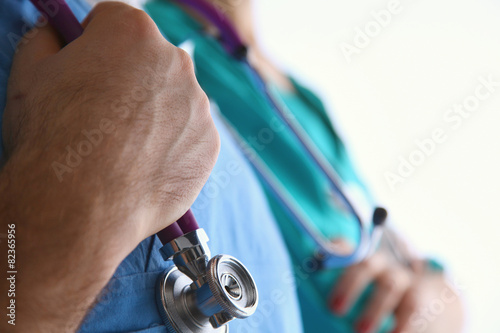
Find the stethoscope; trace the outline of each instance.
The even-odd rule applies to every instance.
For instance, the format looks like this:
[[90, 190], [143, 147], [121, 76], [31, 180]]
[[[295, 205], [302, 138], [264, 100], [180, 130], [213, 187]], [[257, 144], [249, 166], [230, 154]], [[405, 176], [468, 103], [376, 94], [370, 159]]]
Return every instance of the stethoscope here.
[[[251, 275], [245, 266], [235, 258], [227, 255], [217, 255], [212, 258], [207, 244], [208, 237], [189, 209], [179, 220], [157, 233], [162, 245], [160, 252], [164, 260], [171, 260], [174, 264], [163, 272], [158, 280], [157, 301], [158, 308], [168, 330], [174, 332], [228, 332], [228, 322], [236, 318], [246, 318], [254, 313], [258, 304], [258, 294], [256, 285]], [[347, 209], [358, 221], [360, 229], [360, 243], [350, 255], [340, 255], [331, 246], [306, 220], [279, 188], [279, 184], [269, 175], [263, 162], [252, 159], [250, 162], [261, 178], [300, 229], [307, 233], [318, 247], [314, 257], [319, 269], [349, 266], [361, 260], [372, 250], [381, 232], [380, 228], [386, 219], [387, 213], [383, 208], [377, 208], [372, 216], [373, 227], [370, 232], [365, 231], [362, 220], [346, 195], [341, 189], [338, 175], [299, 126], [287, 118], [285, 113], [268, 89], [265, 82], [248, 61], [246, 47], [227, 18], [212, 5], [203, 0], [175, 0], [190, 7], [208, 19], [220, 31], [220, 41], [227, 52], [244, 64], [253, 80], [281, 119], [296, 137], [298, 142], [324, 175]], [[52, 0], [30, 0], [37, 9], [47, 18], [49, 22], [61, 35], [68, 44], [83, 33], [82, 27], [64, 0], [58, 0], [59, 7], [55, 14], [47, 12], [47, 2]]]
[[[204, 17], [216, 27], [219, 32], [218, 38], [225, 51], [244, 66], [250, 78], [272, 107], [278, 117], [294, 135], [298, 144], [302, 147], [303, 151], [314, 163], [318, 169], [324, 176], [346, 210], [355, 217], [359, 227], [359, 241], [357, 247], [347, 255], [341, 255], [332, 245], [331, 240], [326, 238], [308, 222], [305, 215], [286, 192], [285, 188], [277, 179], [262, 160], [258, 158], [258, 154], [248, 154], [246, 149], [241, 150], [264, 184], [282, 207], [296, 227], [307, 234], [314, 243], [316, 250], [313, 256], [313, 266], [317, 269], [326, 269], [347, 267], [361, 261], [372, 252], [377, 245], [382, 233], [382, 226], [387, 218], [387, 211], [380, 207], [375, 209], [372, 216], [372, 230], [367, 230], [360, 215], [345, 191], [343, 192], [339, 175], [312, 141], [304, 130], [289, 114], [283, 105], [277, 100], [264, 80], [250, 63], [247, 56], [248, 49], [239, 36], [234, 27], [227, 17], [213, 5], [204, 0], [174, 0], [177, 2], [188, 6]], [[237, 141], [245, 147], [243, 139], [239, 136], [238, 132], [229, 126], [231, 132]]]

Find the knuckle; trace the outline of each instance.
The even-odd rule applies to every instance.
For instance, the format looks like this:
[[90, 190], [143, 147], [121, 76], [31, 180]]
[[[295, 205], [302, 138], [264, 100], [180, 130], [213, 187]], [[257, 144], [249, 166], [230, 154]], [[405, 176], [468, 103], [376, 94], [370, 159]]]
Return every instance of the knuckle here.
[[408, 311], [413, 313], [413, 312], [417, 311], [418, 308], [420, 304], [420, 299], [418, 294], [416, 291], [412, 290], [413, 291], [408, 292], [405, 297], [405, 305]]
[[112, 2], [100, 2], [96, 4], [92, 10], [92, 14], [95, 15], [100, 13], [104, 13], [110, 11], [116, 7], [117, 5], [116, 3]]
[[120, 28], [123, 33], [124, 38], [133, 42], [140, 40], [147, 40], [154, 36], [158, 35], [158, 31], [154, 22], [147, 13], [142, 10], [137, 9], [132, 7], [129, 7], [121, 12], [119, 19], [118, 17]]
[[104, 16], [103, 19], [108, 20], [113, 20], [120, 21], [120, 15], [125, 11], [131, 8], [130, 6], [121, 2], [117, 1], [105, 1], [103, 2], [98, 2], [93, 8], [89, 15], [92, 19], [92, 20], [101, 18], [101, 14]]
[[359, 268], [364, 271], [371, 272], [375, 271], [376, 270], [378, 266], [378, 262], [372, 258], [369, 258], [363, 261], [359, 264]]
[[379, 287], [384, 290], [385, 290], [386, 293], [397, 293], [399, 288], [398, 287], [398, 282], [393, 278], [389, 276], [383, 276], [379, 281]]
[[220, 149], [220, 139], [216, 128], [210, 113], [210, 103], [208, 98], [204, 92], [200, 88], [196, 98], [196, 103], [195, 107], [197, 116], [200, 121], [201, 132], [203, 133], [203, 138], [201, 139], [204, 144], [205, 148], [206, 156], [213, 164], [216, 159]]
[[212, 121], [210, 110], [210, 103], [209, 99], [197, 82], [191, 82], [188, 91], [189, 91], [185, 97], [190, 106], [190, 116], [191, 120], [197, 121], [198, 126], [202, 128], [207, 128], [207, 122], [209, 119], [211, 123]]
[[187, 52], [179, 48], [178, 47], [176, 51], [179, 62], [179, 64], [178, 69], [182, 75], [187, 75], [195, 79], [194, 72], [194, 65], [190, 56]]
[[[147, 13], [142, 10], [133, 7], [126, 4], [114, 2], [108, 3], [105, 2], [97, 4], [89, 15], [91, 18], [89, 24], [98, 27], [94, 30], [94, 34], [99, 34], [99, 37], [105, 36], [106, 40], [110, 40], [114, 43], [123, 44], [123, 46], [138, 48], [137, 44], [141, 42], [141, 49], [149, 44], [158, 40], [161, 35], [154, 22]], [[118, 30], [119, 34], [115, 34]]]
[[210, 103], [209, 99], [202, 89], [199, 86], [197, 94], [197, 109], [203, 114], [210, 117]]
[[407, 289], [409, 285], [408, 280], [406, 276], [407, 274], [402, 270], [398, 269], [394, 269], [383, 273], [379, 280], [379, 286], [388, 293], [397, 294], [401, 294]]
[[133, 8], [130, 11], [130, 21], [134, 27], [138, 28], [139, 29], [149, 30], [153, 27], [156, 27], [152, 19], [142, 10], [141, 10]]

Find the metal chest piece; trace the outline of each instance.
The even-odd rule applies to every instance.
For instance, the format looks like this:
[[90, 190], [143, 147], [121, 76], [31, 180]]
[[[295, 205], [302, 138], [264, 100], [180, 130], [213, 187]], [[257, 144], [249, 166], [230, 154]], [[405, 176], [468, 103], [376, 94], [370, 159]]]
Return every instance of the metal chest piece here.
[[229, 332], [227, 323], [236, 318], [246, 318], [255, 312], [258, 302], [258, 293], [254, 280], [244, 265], [234, 257], [226, 255], [218, 255], [209, 260], [210, 254], [207, 244], [208, 238], [202, 228], [174, 240], [163, 247], [161, 251], [164, 258], [172, 258], [175, 264], [169, 268], [159, 277], [157, 297], [158, 307], [165, 323], [173, 327], [174, 332], [191, 333], [220, 332]]

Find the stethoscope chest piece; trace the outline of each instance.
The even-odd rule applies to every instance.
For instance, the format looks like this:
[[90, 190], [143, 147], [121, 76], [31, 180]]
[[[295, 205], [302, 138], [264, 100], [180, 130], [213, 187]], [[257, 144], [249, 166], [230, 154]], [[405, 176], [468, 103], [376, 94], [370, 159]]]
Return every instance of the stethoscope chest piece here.
[[170, 267], [159, 277], [157, 298], [159, 310], [165, 323], [173, 328], [174, 332], [193, 333], [216, 332], [220, 333], [229, 331], [227, 323], [236, 318], [246, 318], [255, 312], [258, 302], [258, 292], [254, 281], [247, 269], [242, 263], [233, 257], [226, 255], [219, 255], [214, 257], [208, 262], [205, 274], [194, 281], [182, 272], [175, 266]]

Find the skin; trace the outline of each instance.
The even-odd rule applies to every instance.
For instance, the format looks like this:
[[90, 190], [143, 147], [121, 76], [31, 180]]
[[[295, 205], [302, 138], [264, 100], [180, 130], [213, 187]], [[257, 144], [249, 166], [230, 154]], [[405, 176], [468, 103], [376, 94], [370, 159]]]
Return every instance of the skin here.
[[[396, 320], [396, 326], [392, 332], [397, 333], [403, 332], [408, 333], [460, 332], [463, 325], [463, 310], [461, 301], [456, 287], [450, 284], [443, 274], [427, 270], [425, 262], [414, 257], [411, 267], [406, 267], [397, 262], [391, 253], [382, 248], [369, 258], [356, 265], [351, 266], [346, 269], [341, 277], [333, 287], [329, 302], [329, 307], [332, 312], [340, 316], [347, 314], [367, 287], [373, 283], [376, 287], [359, 318], [355, 328], [357, 332], [377, 332], [383, 319], [392, 314]], [[445, 305], [442, 310], [433, 306]], [[337, 239], [336, 244], [343, 243]]]
[[[83, 35], [64, 48], [57, 34], [48, 26], [36, 29], [20, 46], [15, 57], [9, 81], [3, 131], [7, 159], [0, 173], [0, 228], [4, 233], [8, 224], [15, 224], [16, 240], [16, 327], [9, 325], [5, 319], [0, 321], [0, 332], [74, 332], [122, 260], [143, 240], [178, 219], [191, 205], [207, 179], [215, 163], [219, 149], [219, 137], [210, 115], [208, 99], [197, 83], [190, 58], [185, 52], [166, 42], [148, 15], [122, 3], [106, 3], [97, 6], [86, 21]], [[87, 139], [81, 132], [101, 130], [103, 119], [107, 120], [102, 140], [59, 180], [53, 167], [54, 160], [64, 164], [68, 146], [77, 151], [79, 143]], [[2, 295], [9, 289], [6, 279], [0, 279]], [[1, 271], [7, 271], [6, 260], [1, 260]], [[7, 303], [2, 296], [1, 306], [7, 308]], [[0, 247], [7, 253], [6, 241]]]
[[[39, 29], [22, 43], [11, 72], [3, 130], [7, 159], [0, 173], [0, 222], [4, 231], [8, 224], [16, 223], [16, 259], [18, 267], [16, 286], [16, 330], [40, 332], [74, 331], [119, 264], [141, 241], [174, 221], [187, 210], [206, 180], [215, 161], [219, 146], [217, 133], [209, 115], [208, 101], [196, 82], [189, 57], [182, 51], [165, 42], [150, 19], [143, 13], [121, 4], [111, 3], [97, 6], [87, 21], [84, 35], [63, 49], [56, 33], [48, 27]], [[422, 313], [430, 322], [425, 331], [410, 326], [408, 319], [415, 309], [426, 308], [431, 301], [442, 296], [443, 288], [450, 288], [442, 276], [407, 271], [387, 261], [387, 255], [379, 254], [358, 265], [348, 268], [332, 293], [332, 300], [341, 295], [346, 299], [339, 312], [345, 312], [369, 282], [375, 281], [377, 289], [360, 320], [373, 322], [373, 331], [382, 316], [395, 312], [398, 324], [396, 331], [415, 332], [459, 332], [461, 314], [460, 301], [451, 302], [440, 316]], [[266, 59], [257, 47], [249, 14], [250, 2], [244, 0], [237, 3], [221, 2], [251, 47], [250, 58], [262, 75], [285, 89], [293, 89], [287, 78]], [[63, 182], [58, 178], [52, 166], [55, 160], [63, 163], [67, 145], [75, 147], [83, 140], [82, 131], [100, 129], [102, 119], [110, 120], [111, 130], [76, 167], [63, 174]], [[13, 327], [1, 320], [0, 331], [12, 331]], [[146, 89], [147, 98], [137, 97], [137, 87]], [[2, 290], [9, 289], [5, 279], [0, 284]], [[6, 262], [2, 260], [1, 269], [7, 272]], [[2, 252], [8, 249], [3, 241]]]
[[[455, 288], [448, 282], [443, 274], [433, 274], [424, 269], [424, 265], [416, 258], [413, 259], [413, 269], [409, 269], [396, 262], [389, 253], [380, 251], [373, 256], [356, 265], [347, 268], [336, 285], [332, 286], [332, 291], [328, 306], [332, 312], [339, 316], [347, 313], [369, 284], [375, 283], [375, 290], [355, 325], [355, 330], [360, 333], [372, 333], [376, 332], [383, 318], [395, 314], [396, 326], [393, 332], [420, 333], [448, 332], [453, 333], [460, 332], [463, 325], [463, 310], [462, 303]], [[232, 21], [240, 35], [249, 47], [249, 56], [251, 62], [265, 79], [273, 82], [286, 90], [294, 90], [287, 76], [266, 58], [260, 49], [254, 31], [251, 13], [252, 0], [212, 0]], [[445, 309], [437, 315], [425, 313], [435, 301], [442, 299], [444, 295], [455, 295], [454, 301], [446, 303]], [[337, 245], [341, 244], [343, 240], [331, 240]], [[343, 244], [346, 251], [350, 252], [347, 244]], [[425, 318], [425, 325], [420, 318]], [[209, 26], [208, 22], [200, 20]]]

